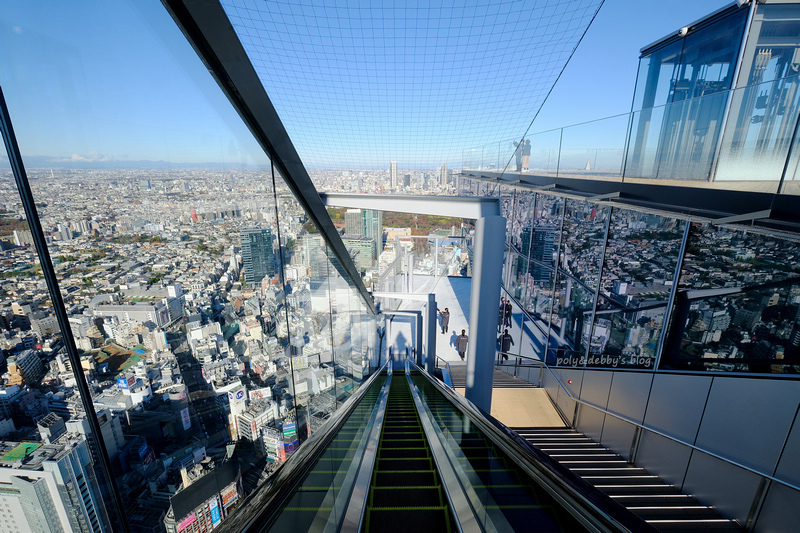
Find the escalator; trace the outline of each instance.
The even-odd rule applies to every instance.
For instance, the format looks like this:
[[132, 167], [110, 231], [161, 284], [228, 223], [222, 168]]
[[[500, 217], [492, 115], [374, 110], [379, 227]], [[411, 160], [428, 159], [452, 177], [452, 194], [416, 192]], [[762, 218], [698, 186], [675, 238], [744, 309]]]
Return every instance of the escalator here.
[[362, 531], [379, 532], [402, 531], [434, 532], [467, 531], [654, 531], [646, 523], [567, 470], [552, 464], [550, 458], [532, 456], [526, 441], [503, 431], [464, 399], [443, 388], [408, 361], [406, 371], [386, 369], [372, 376], [317, 434], [313, 435], [278, 471], [267, 484], [248, 497], [239, 510], [219, 524], [215, 531]]
[[405, 531], [433, 531], [450, 532], [456, 530], [453, 517], [415, 407], [405, 375], [398, 373], [393, 376], [387, 404], [387, 411], [383, 426], [365, 514], [364, 530], [374, 532]]

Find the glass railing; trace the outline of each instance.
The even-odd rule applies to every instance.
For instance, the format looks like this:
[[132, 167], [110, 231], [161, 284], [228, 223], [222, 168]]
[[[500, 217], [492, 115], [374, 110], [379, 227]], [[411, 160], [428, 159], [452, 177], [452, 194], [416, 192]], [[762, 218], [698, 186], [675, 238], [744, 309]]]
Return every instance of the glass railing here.
[[525, 144], [507, 140], [467, 150], [463, 154], [463, 170], [497, 174], [545, 177], [578, 178], [593, 178], [609, 180], [648, 179], [713, 182], [717, 188], [791, 194], [800, 194], [798, 175], [797, 125], [800, 114], [800, 77], [792, 76], [768, 82], [715, 93], [664, 105], [529, 135]]

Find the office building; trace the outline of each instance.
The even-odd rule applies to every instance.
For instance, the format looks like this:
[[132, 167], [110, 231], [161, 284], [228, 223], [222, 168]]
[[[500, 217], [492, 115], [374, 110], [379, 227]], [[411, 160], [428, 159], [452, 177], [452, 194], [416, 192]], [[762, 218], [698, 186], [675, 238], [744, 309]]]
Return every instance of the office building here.
[[390, 174], [389, 185], [392, 190], [396, 189], [398, 186], [398, 176], [397, 161], [390, 161]]
[[362, 211], [359, 209], [348, 209], [345, 213], [345, 234], [355, 236], [363, 235], [363, 230], [364, 228], [362, 216]]
[[240, 235], [242, 248], [242, 260], [245, 273], [245, 279], [248, 284], [259, 284], [264, 277], [272, 277], [275, 273], [275, 256], [273, 250], [271, 230], [267, 228], [255, 227], [253, 228], [245, 228], [240, 231]]

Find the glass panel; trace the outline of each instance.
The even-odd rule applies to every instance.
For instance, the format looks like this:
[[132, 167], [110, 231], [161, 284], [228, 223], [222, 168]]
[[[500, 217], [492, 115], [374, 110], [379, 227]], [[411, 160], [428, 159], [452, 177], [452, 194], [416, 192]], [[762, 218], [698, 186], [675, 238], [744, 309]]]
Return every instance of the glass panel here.
[[590, 290], [581, 282], [559, 271], [555, 287], [547, 357], [548, 363], [560, 366], [584, 366], [586, 351], [591, 331], [591, 320], [595, 294], [594, 290]]
[[[32, 235], [4, 149], [0, 153], [0, 272], [0, 347], [5, 375], [0, 387], [0, 465], [3, 471], [3, 499], [7, 510], [3, 530], [40, 531], [43, 523], [62, 531], [112, 531], [120, 528], [120, 517], [116, 515], [109, 481], [103, 472], [99, 456], [102, 443], [95, 439], [89, 428], [86, 414], [55, 312], [42, 272], [42, 264], [35, 249]], [[126, 447], [122, 432], [121, 417], [106, 409], [96, 411], [101, 428], [110, 435], [105, 444], [108, 455], [114, 457]], [[99, 336], [95, 323], [88, 319], [73, 325]], [[67, 271], [67, 258], [51, 257], [59, 275]], [[34, 170], [27, 172], [30, 180], [46, 179], [50, 172]], [[152, 451], [148, 449], [144, 452], [152, 460]], [[49, 507], [37, 503], [47, 500]]]
[[672, 315], [667, 344], [661, 359], [663, 368], [676, 369], [774, 373], [797, 373], [800, 368], [800, 331], [795, 323], [800, 292], [800, 242], [700, 223], [692, 223], [680, 279], [680, 287]]
[[661, 108], [647, 109], [634, 113], [631, 147], [625, 171], [625, 177], [688, 180], [708, 180], [716, 150], [728, 96], [728, 92], [721, 92], [693, 99], [678, 101]]
[[[531, 151], [530, 156], [528, 170], [532, 175], [555, 176], [558, 174], [558, 170], [561, 139], [561, 130], [559, 129], [540, 133], [528, 136], [526, 140], [530, 140]], [[512, 159], [512, 165], [508, 165], [510, 169], [514, 168]]]
[[798, 59], [798, 51], [800, 47], [800, 18], [796, 6], [773, 4], [771, 5], [758, 5], [749, 32], [748, 41], [743, 57], [740, 78], [736, 84], [740, 87], [754, 85], [794, 75], [797, 71]]
[[[24, 155], [41, 168], [32, 183], [75, 338], [104, 428], [103, 435], [86, 435], [106, 442], [132, 529], [162, 530], [201, 520], [209, 529], [227, 517], [335, 408], [369, 372], [370, 343], [378, 342], [375, 335], [360, 329], [375, 327], [350, 284], [327, 258], [326, 244], [281, 179], [274, 188], [269, 162], [161, 4], [146, 3], [140, 6], [121, 4], [73, 8], [16, 9], [7, 13], [19, 28], [39, 28], [12, 35], [19, 49], [0, 65], [10, 109], [20, 109], [19, 141]], [[60, 414], [73, 433], [88, 433], [68, 364], [63, 361], [56, 379], [47, 388], [48, 400], [37, 404]], [[184, 505], [190, 483], [203, 489]], [[208, 475], [214, 482], [194, 484]], [[60, 23], [67, 18], [85, 26]], [[36, 300], [46, 301], [37, 286]]]
[[[735, 90], [732, 97], [732, 102], [714, 181], [733, 180], [769, 180], [775, 182], [773, 192], [777, 191], [777, 183], [781, 178], [795, 133], [800, 110], [800, 78], [794, 76]], [[788, 168], [787, 181], [795, 179], [795, 166]]]
[[594, 291], [597, 285], [603, 248], [605, 244], [605, 227], [610, 208], [582, 200], [567, 199], [564, 216], [559, 266], [559, 270], [564, 270], [566, 274], [572, 276], [587, 286], [588, 290]]
[[653, 368], [657, 347], [661, 337], [663, 320], [673, 281], [684, 230], [684, 222], [651, 214], [615, 208], [611, 218], [601, 284], [601, 294], [595, 316], [587, 366]]
[[641, 58], [640, 61], [633, 106], [633, 110], [642, 110], [664, 105], [672, 100], [671, 91], [678, 67], [682, 45], [682, 40], [678, 40], [649, 53]]
[[558, 176], [563, 177], [593, 177], [607, 179], [613, 179], [622, 177], [622, 170], [624, 151], [630, 117], [628, 114], [563, 128], [563, 137], [559, 163]]

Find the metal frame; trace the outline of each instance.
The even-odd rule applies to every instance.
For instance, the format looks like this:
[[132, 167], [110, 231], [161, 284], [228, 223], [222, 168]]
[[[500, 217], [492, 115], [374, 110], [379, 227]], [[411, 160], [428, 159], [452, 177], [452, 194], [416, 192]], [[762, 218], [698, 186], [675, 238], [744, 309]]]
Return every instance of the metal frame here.
[[95, 439], [94, 443], [103, 473], [110, 488], [111, 500], [119, 526], [125, 532], [130, 531], [120, 494], [105, 445], [101, 429], [93, 403], [91, 390], [82, 371], [81, 361], [77, 350], [60, 290], [41, 224], [31, 188], [29, 183], [4, 96], [0, 86], [0, 127], [10, 165], [12, 169], [33, 239], [35, 248], [40, 260], [42, 271], [61, 333], [61, 337], [69, 360], [91, 432]]
[[374, 313], [378, 312], [363, 282], [326, 210], [313, 183], [237, 35], [220, 3], [200, 0], [161, 0], [164, 6], [205, 65], [259, 144], [274, 163], [297, 200], [317, 227], [338, 261], [343, 277], [348, 278], [360, 294], [365, 304]]

